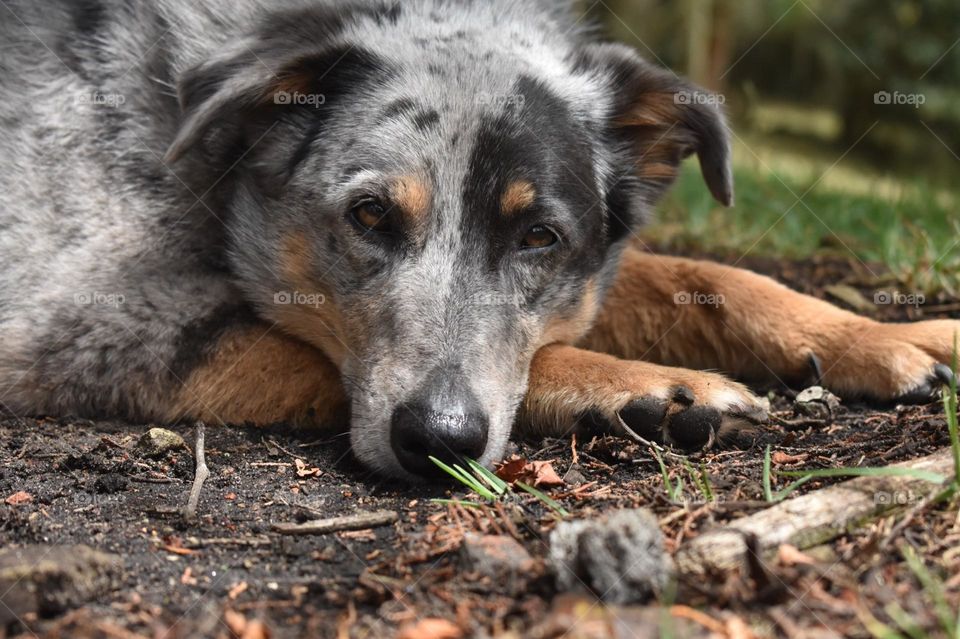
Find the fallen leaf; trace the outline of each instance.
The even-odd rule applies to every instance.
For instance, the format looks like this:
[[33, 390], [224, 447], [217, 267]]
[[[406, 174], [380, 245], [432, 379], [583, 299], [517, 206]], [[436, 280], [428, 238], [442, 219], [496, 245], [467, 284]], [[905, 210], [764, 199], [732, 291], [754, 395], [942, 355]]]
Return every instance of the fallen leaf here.
[[459, 627], [447, 620], [436, 618], [428, 618], [420, 621], [414, 624], [404, 626], [400, 631], [396, 639], [459, 639], [464, 635]]
[[269, 639], [271, 635], [265, 624], [261, 621], [255, 620], [247, 623], [246, 627], [240, 638], [243, 639]]
[[560, 486], [564, 485], [563, 480], [557, 474], [549, 461], [532, 462], [534, 476], [533, 479], [533, 485], [536, 487], [544, 486], [545, 487]]
[[794, 546], [787, 544], [780, 544], [778, 551], [778, 556], [780, 563], [786, 566], [792, 566], [800, 564], [805, 565], [815, 565], [816, 561], [808, 555], [802, 552]]
[[780, 451], [775, 451], [771, 457], [773, 464], [780, 465], [798, 463], [805, 461], [810, 456], [805, 453], [794, 455], [789, 455]]
[[233, 636], [238, 637], [242, 636], [247, 626], [247, 621], [245, 616], [241, 613], [230, 609], [226, 609], [223, 614], [223, 620]]
[[31, 494], [24, 491], [19, 491], [8, 496], [5, 500], [5, 504], [12, 506], [24, 505], [32, 502], [33, 498]]
[[248, 589], [248, 584], [245, 580], [232, 586], [228, 592], [228, 597], [230, 600], [234, 600], [238, 597], [244, 592]]
[[296, 475], [301, 478], [314, 477], [318, 477], [321, 473], [321, 469], [314, 467], [308, 467], [303, 460], [295, 459], [294, 461], [296, 468]]
[[550, 461], [529, 461], [518, 456], [514, 455], [496, 469], [497, 476], [510, 484], [519, 480], [537, 487], [563, 486], [564, 482], [555, 471]]

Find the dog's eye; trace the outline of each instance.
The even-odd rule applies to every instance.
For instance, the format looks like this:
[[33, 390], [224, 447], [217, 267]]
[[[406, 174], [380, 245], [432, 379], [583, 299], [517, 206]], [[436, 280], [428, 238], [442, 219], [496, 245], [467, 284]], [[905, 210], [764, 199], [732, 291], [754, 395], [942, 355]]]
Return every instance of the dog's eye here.
[[558, 240], [557, 235], [551, 230], [545, 226], [541, 225], [536, 225], [528, 230], [521, 243], [521, 249], [540, 249], [547, 248], [555, 244]]
[[388, 212], [380, 203], [371, 200], [358, 203], [351, 211], [351, 217], [355, 224], [365, 231], [372, 231], [386, 233], [391, 231], [391, 224]]

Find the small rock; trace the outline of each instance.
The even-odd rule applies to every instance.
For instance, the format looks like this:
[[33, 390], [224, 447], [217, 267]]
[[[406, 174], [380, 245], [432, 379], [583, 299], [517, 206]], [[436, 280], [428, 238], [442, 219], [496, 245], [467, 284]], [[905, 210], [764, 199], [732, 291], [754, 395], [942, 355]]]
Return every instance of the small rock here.
[[87, 546], [51, 546], [36, 545], [0, 551], [0, 635], [4, 626], [29, 613], [54, 614], [77, 607], [120, 586], [123, 569], [122, 560], [116, 556], [97, 551]]
[[608, 602], [621, 604], [644, 601], [665, 588], [673, 572], [673, 564], [665, 550], [662, 536], [656, 517], [647, 509], [619, 510], [596, 520], [581, 520], [560, 522], [551, 534], [549, 557], [556, 574], [558, 589], [563, 592], [584, 591], [584, 584], [596, 595]]
[[579, 486], [583, 484], [587, 481], [580, 468], [579, 464], [571, 464], [570, 466], [562, 478], [564, 483], [575, 486]]
[[488, 577], [496, 583], [506, 586], [508, 590], [514, 589], [534, 569], [534, 561], [524, 547], [511, 537], [503, 535], [483, 535], [475, 533], [466, 533], [461, 548], [461, 559], [464, 569]]
[[126, 490], [129, 484], [129, 480], [125, 476], [118, 473], [110, 473], [98, 476], [94, 483], [94, 488], [98, 494], [114, 494]]
[[801, 391], [796, 398], [794, 404], [794, 411], [799, 416], [816, 419], [827, 419], [833, 416], [834, 412], [840, 407], [840, 399], [821, 386], [814, 386]]
[[169, 430], [155, 427], [149, 430], [141, 436], [137, 443], [136, 448], [142, 452], [146, 457], [163, 457], [169, 452], [180, 450], [190, 451], [185, 441], [179, 434]]

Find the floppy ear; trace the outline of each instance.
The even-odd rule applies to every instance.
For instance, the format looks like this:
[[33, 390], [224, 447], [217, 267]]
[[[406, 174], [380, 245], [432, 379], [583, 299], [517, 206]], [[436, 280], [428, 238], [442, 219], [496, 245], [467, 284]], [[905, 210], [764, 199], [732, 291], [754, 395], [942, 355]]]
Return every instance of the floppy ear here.
[[681, 161], [695, 152], [698, 156], [703, 177], [713, 196], [724, 205], [731, 206], [733, 202], [733, 185], [728, 134], [721, 106], [722, 98], [680, 78], [668, 71], [649, 64], [629, 47], [613, 44], [589, 45], [582, 54], [580, 64], [604, 74], [613, 94], [613, 109], [611, 127], [615, 138], [626, 147], [648, 204], [652, 204], [675, 180]]
[[288, 97], [296, 93], [307, 96], [314, 110], [325, 107], [355, 79], [369, 78], [372, 69], [380, 64], [372, 54], [337, 39], [343, 28], [344, 15], [321, 10], [276, 15], [263, 23], [257, 35], [235, 44], [211, 59], [183, 73], [178, 82], [178, 92], [182, 115], [180, 126], [164, 157], [166, 162], [174, 162], [203, 140], [214, 137], [217, 132], [236, 131], [265, 113], [280, 117], [298, 110], [303, 111], [302, 104], [293, 103]]

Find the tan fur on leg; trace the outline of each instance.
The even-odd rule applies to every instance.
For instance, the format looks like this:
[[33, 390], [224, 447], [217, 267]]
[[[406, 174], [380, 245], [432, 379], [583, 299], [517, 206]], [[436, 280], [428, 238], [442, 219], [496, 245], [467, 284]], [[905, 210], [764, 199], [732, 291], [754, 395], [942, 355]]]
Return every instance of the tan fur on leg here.
[[208, 361], [190, 374], [166, 418], [171, 421], [187, 418], [230, 424], [252, 423], [262, 425], [288, 421], [300, 425], [335, 425], [343, 420], [346, 402], [338, 371], [330, 361], [316, 349], [266, 326], [232, 330], [220, 339]]
[[711, 262], [658, 256], [628, 248], [615, 283], [593, 328], [581, 345], [624, 357], [701, 369], [718, 369], [740, 378], [762, 380], [778, 378], [785, 382], [815, 380], [814, 355], [823, 375], [822, 382], [841, 395], [862, 395], [884, 400], [900, 398], [929, 382], [936, 362], [948, 363], [954, 332], [960, 331], [960, 322], [946, 321], [911, 324], [882, 324], [853, 314], [823, 301], [797, 293], [764, 276]]

